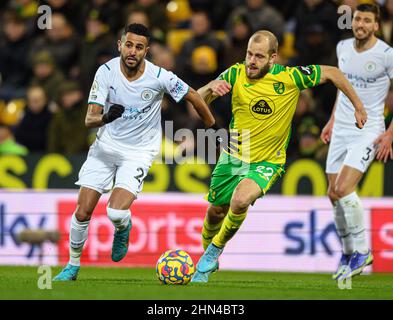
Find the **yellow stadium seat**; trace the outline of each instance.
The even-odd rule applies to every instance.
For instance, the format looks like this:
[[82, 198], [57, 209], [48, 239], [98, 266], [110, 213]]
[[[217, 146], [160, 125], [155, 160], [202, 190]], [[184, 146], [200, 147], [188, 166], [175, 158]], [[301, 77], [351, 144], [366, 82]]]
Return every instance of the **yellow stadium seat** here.
[[187, 20], [191, 17], [192, 13], [191, 7], [190, 6], [188, 0], [173, 0], [169, 1], [166, 7], [167, 16], [170, 21], [173, 25], [177, 25], [176, 24]]
[[24, 99], [15, 99], [10, 101], [9, 101], [3, 110], [1, 114], [1, 122], [7, 125], [11, 126], [15, 125], [19, 122], [22, 117], [23, 113], [26, 103]]
[[0, 122], [1, 122], [3, 111], [5, 110], [6, 106], [6, 105], [5, 101], [1, 100], [0, 101]]
[[[179, 54], [183, 45], [184, 42], [192, 37], [192, 32], [188, 29], [171, 29], [167, 34], [167, 45], [175, 55]], [[222, 30], [219, 30], [214, 32], [217, 38], [221, 40], [225, 40], [227, 36], [226, 32]]]
[[175, 30], [170, 30], [167, 34], [167, 45], [171, 50], [174, 54], [179, 54], [184, 42], [189, 39], [191, 38], [192, 34], [190, 30], [188, 29], [173, 29]]
[[283, 42], [279, 49], [280, 56], [282, 56], [282, 58], [286, 60], [291, 58], [296, 55], [296, 51], [294, 47], [295, 39], [295, 35], [292, 33], [288, 32], [284, 34], [283, 38]]

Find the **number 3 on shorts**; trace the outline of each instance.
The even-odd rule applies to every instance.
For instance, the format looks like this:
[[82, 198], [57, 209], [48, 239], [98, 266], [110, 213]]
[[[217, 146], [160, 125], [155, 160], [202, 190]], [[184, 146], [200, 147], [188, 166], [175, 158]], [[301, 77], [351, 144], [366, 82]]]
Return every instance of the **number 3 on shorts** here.
[[366, 155], [362, 158], [362, 160], [367, 161], [370, 159], [370, 154], [372, 150], [371, 148], [367, 147]]

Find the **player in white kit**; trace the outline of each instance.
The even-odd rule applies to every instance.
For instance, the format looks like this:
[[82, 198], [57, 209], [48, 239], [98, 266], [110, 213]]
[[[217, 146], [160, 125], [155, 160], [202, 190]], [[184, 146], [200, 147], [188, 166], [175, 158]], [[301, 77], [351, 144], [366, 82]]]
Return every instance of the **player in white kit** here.
[[161, 103], [165, 92], [178, 102], [184, 98], [194, 106], [207, 128], [214, 127], [215, 121], [207, 105], [197, 92], [172, 73], [149, 62], [145, 58], [148, 51], [149, 33], [146, 27], [140, 24], [128, 25], [118, 43], [119, 56], [99, 67], [90, 92], [85, 123], [87, 127], [100, 127], [96, 140], [90, 148], [87, 158], [79, 173], [79, 179], [76, 183], [80, 188], [77, 207], [71, 219], [70, 236], [70, 259], [68, 265], [53, 279], [57, 281], [76, 280], [80, 267], [80, 259], [84, 243], [87, 239], [88, 227], [92, 213], [102, 193], [107, 192], [113, 189], [107, 205], [107, 213], [115, 228], [112, 250], [112, 261], [120, 261], [128, 252], [129, 234], [132, 226], [130, 207], [142, 188], [143, 182], [154, 159], [159, 152], [161, 141]]
[[329, 180], [328, 195], [333, 205], [334, 217], [337, 232], [342, 241], [343, 249], [338, 268], [333, 276], [335, 280], [351, 277], [361, 273], [366, 266], [372, 263], [373, 257], [368, 245], [362, 204], [356, 192], [356, 187], [374, 158], [386, 162], [389, 157], [393, 159], [392, 143], [393, 139], [393, 122], [385, 132], [384, 113], [384, 104], [393, 76], [393, 49], [384, 42], [375, 37], [375, 33], [378, 29], [379, 7], [373, 4], [362, 4], [357, 7], [352, 20], [353, 38], [341, 41], [337, 44], [337, 55], [339, 67], [351, 83], [365, 107], [367, 114], [367, 121], [362, 129], [355, 126], [355, 119], [353, 115], [353, 105], [343, 93], [339, 92], [331, 117], [321, 133], [321, 138], [324, 143], [331, 142], [327, 158], [326, 171]]

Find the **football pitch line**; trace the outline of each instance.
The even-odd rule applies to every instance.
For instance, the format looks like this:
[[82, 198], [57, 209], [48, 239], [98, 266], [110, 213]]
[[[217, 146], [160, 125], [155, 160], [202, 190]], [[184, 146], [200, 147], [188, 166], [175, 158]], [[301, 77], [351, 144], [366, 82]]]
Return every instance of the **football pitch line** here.
[[[221, 271], [212, 275], [208, 284], [170, 285], [163, 285], [157, 280], [154, 268], [128, 268], [82, 267], [77, 281], [63, 283], [52, 282], [52, 289], [38, 289], [38, 283], [40, 275], [37, 267], [0, 266], [0, 299], [70, 299], [74, 300], [89, 299], [166, 300], [229, 300], [296, 299], [393, 299], [393, 274], [379, 274], [363, 275], [353, 278], [350, 289], [340, 289], [335, 281], [331, 280], [331, 274], [326, 274], [267, 272]], [[60, 271], [61, 267], [51, 267], [52, 277]]]

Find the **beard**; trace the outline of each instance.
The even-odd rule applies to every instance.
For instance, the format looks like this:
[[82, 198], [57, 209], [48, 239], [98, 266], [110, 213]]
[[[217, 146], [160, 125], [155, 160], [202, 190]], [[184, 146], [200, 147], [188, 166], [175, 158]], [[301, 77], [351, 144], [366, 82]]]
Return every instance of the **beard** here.
[[134, 66], [127, 65], [127, 57], [122, 55], [121, 56], [121, 60], [126, 69], [130, 72], [134, 72], [139, 69], [140, 65], [142, 61], [142, 58], [141, 60], [137, 60], [135, 57], [136, 61]]
[[[262, 78], [267, 74], [270, 69], [270, 67], [268, 63], [265, 66], [260, 69], [259, 70], [257, 74], [251, 75], [247, 74], [247, 77], [250, 79], [258, 79]], [[247, 67], [249, 66], [248, 64]]]
[[356, 40], [362, 42], [366, 42], [371, 38], [374, 33], [375, 32], [371, 31], [367, 32], [367, 30], [363, 28], [359, 28], [357, 29], [362, 29], [364, 33], [365, 34], [361, 37], [358, 37], [356, 34], [356, 32], [354, 32], [354, 36]]

